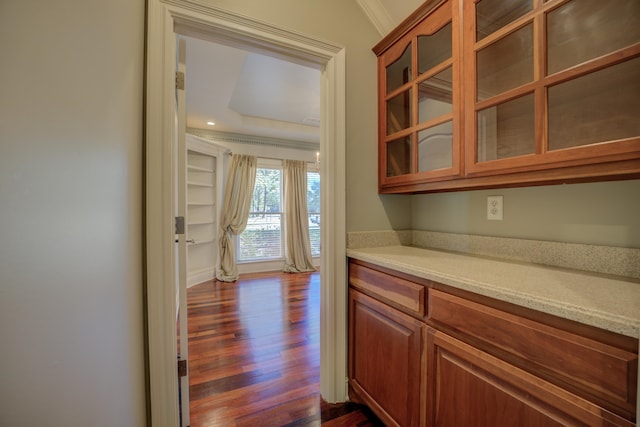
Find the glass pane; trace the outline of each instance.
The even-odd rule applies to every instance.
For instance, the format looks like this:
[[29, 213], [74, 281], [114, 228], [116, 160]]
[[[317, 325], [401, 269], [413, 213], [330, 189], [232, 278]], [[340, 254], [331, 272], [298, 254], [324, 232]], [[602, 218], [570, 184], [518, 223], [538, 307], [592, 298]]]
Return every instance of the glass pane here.
[[432, 35], [424, 35], [418, 36], [418, 64], [419, 74], [422, 74], [445, 60], [451, 58], [452, 54], [452, 26], [450, 22]]
[[476, 5], [476, 37], [478, 41], [508, 24], [532, 10], [532, 0], [481, 0]]
[[387, 143], [387, 177], [390, 177], [407, 174], [411, 172], [411, 140], [409, 136], [401, 139], [391, 141]]
[[452, 113], [452, 68], [450, 67], [419, 84], [419, 95], [418, 106], [419, 122], [423, 122], [448, 113]]
[[433, 127], [423, 130], [418, 133], [418, 146], [419, 164], [418, 168], [420, 172], [452, 167], [453, 128], [453, 123], [449, 121]]
[[527, 154], [535, 153], [535, 130], [534, 107], [534, 94], [530, 94], [483, 110], [478, 112], [478, 162], [514, 157]]
[[549, 151], [607, 141], [640, 136], [640, 57], [625, 62], [552, 87], [548, 88], [549, 120]]
[[320, 256], [320, 174], [317, 172], [307, 172], [307, 203], [309, 218], [309, 233], [311, 249], [311, 255], [314, 257]]
[[253, 213], [249, 215], [246, 229], [239, 236], [239, 248], [238, 261], [244, 261], [256, 259], [278, 258], [282, 258], [281, 229], [281, 214], [261, 214]]
[[258, 168], [256, 172], [256, 176], [250, 210], [252, 212], [281, 212], [281, 169]]
[[591, 0], [574, 0], [550, 12], [547, 17], [548, 69], [548, 74], [554, 73], [640, 41], [640, 0], [619, 0], [613, 1]]
[[481, 50], [477, 54], [477, 96], [478, 100], [483, 100], [532, 81], [533, 77], [533, 26], [529, 24]]
[[409, 44], [399, 59], [386, 67], [386, 76], [387, 94], [398, 88], [412, 79], [411, 72], [411, 44]]
[[411, 124], [412, 109], [411, 106], [411, 91], [410, 89], [392, 98], [387, 101], [387, 135], [389, 135], [404, 129], [408, 128]]
[[258, 259], [282, 258], [282, 237], [281, 192], [281, 169], [257, 168], [256, 177], [251, 204], [251, 210], [245, 230], [239, 235], [238, 256], [238, 261], [246, 261]]
[[310, 172], [310, 170], [307, 174], [307, 207], [309, 213], [320, 213], [320, 176], [319, 172]]
[[320, 234], [320, 214], [309, 214], [309, 235], [310, 239], [311, 253], [312, 257], [318, 257], [321, 255], [320, 250], [320, 243], [321, 239]]

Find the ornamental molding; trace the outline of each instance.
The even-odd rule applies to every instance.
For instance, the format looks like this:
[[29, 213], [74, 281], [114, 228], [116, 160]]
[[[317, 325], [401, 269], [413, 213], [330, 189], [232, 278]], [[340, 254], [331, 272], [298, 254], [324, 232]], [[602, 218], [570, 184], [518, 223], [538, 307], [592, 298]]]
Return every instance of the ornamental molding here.
[[277, 138], [250, 135], [227, 132], [207, 130], [195, 128], [187, 128], [187, 134], [202, 138], [212, 142], [218, 142], [249, 145], [268, 146], [282, 148], [310, 151], [320, 151], [320, 144], [315, 142], [289, 140]]

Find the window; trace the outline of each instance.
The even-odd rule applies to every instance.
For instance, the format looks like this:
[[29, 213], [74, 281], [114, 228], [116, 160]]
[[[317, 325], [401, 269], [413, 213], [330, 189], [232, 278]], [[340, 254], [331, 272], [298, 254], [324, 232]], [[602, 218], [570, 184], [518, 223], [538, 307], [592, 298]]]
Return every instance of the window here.
[[239, 235], [238, 254], [237, 258], [239, 262], [276, 259], [283, 259], [282, 234], [283, 230], [282, 199], [282, 170], [278, 168], [264, 168], [258, 167], [256, 174], [256, 178], [249, 216], [246, 229]]
[[[278, 260], [284, 258], [284, 237], [282, 193], [283, 192], [282, 171], [281, 166], [259, 166], [256, 172], [256, 177], [249, 216], [246, 229], [238, 236], [237, 245], [237, 262], [243, 262]], [[320, 177], [318, 172], [307, 171], [307, 197], [309, 220], [309, 231], [312, 257], [320, 257]]]
[[309, 231], [311, 250], [311, 255], [314, 257], [320, 257], [320, 176], [319, 172], [307, 171], [307, 199], [309, 219]]

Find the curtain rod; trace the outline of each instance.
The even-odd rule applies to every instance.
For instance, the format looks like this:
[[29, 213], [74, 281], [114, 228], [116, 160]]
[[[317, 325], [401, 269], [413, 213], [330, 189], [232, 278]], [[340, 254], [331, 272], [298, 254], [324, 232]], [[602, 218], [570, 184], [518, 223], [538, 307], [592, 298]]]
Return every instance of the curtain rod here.
[[[261, 159], [274, 160], [280, 161], [284, 160], [288, 160], [287, 159], [271, 157], [261, 156], [254, 156]], [[227, 151], [223, 154], [231, 156], [234, 153], [231, 151]], [[316, 162], [304, 160], [305, 161], [308, 163], [314, 164], [317, 163], [317, 159]]]

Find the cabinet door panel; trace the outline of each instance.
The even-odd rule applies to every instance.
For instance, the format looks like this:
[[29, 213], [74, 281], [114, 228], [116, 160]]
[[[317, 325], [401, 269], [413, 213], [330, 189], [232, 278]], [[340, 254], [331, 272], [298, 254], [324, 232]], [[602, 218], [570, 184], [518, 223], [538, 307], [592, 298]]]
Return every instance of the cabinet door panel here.
[[411, 57], [412, 49], [411, 44], [408, 44], [406, 48], [400, 57], [392, 63], [386, 67], [386, 92], [387, 94], [397, 89], [408, 82], [412, 79], [412, 64]]
[[640, 134], [640, 96], [640, 57], [633, 59], [548, 88], [549, 122], [548, 147], [550, 151], [636, 137]]
[[605, 426], [631, 426], [634, 425], [580, 398], [443, 333], [430, 328], [427, 332], [427, 356], [430, 375], [427, 382], [427, 426], [448, 427], [534, 427], [578, 425]]
[[425, 295], [426, 291], [424, 286], [395, 276], [354, 263], [349, 263], [349, 284], [355, 287], [372, 293], [383, 300], [420, 316], [425, 316]]
[[509, 354], [511, 361], [528, 370], [571, 389], [575, 393], [580, 394], [628, 417], [632, 417], [635, 413], [637, 354], [632, 353], [612, 346], [489, 307], [432, 289], [429, 296], [429, 319], [481, 344], [489, 351]]
[[553, 10], [547, 14], [547, 26], [548, 74], [552, 74], [583, 62], [636, 43], [640, 40], [640, 2], [633, 0], [604, 1], [600, 0], [572, 0]]
[[350, 384], [364, 402], [370, 406], [387, 425], [408, 426], [418, 426], [420, 422], [420, 378], [424, 375], [421, 362], [422, 348], [422, 330], [425, 326], [418, 321], [357, 291], [350, 290], [349, 320], [349, 372]]

